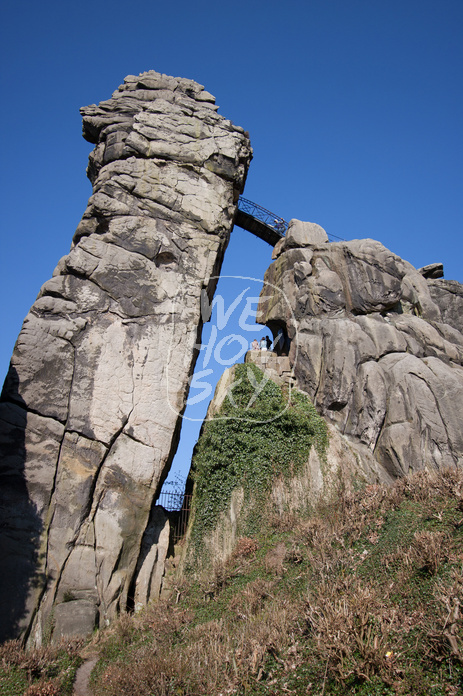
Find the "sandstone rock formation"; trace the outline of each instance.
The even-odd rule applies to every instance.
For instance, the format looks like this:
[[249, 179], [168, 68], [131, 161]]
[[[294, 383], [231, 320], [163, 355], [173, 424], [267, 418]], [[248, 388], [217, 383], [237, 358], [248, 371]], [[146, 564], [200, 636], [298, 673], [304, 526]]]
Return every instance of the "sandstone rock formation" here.
[[2, 578], [0, 618], [1, 638], [30, 633], [30, 642], [40, 643], [43, 633], [64, 635], [75, 632], [75, 616], [87, 631], [97, 618], [104, 624], [130, 601], [142, 601], [151, 594], [150, 544], [155, 543], [150, 513], [156, 492], [165, 477], [177, 445], [179, 423], [195, 361], [195, 346], [201, 331], [200, 294], [204, 288], [211, 298], [233, 222], [238, 194], [242, 191], [251, 155], [249, 140], [243, 130], [217, 114], [213, 97], [195, 82], [149, 72], [127, 78], [109, 100], [82, 109], [84, 137], [95, 145], [87, 170], [94, 190], [76, 233], [70, 253], [60, 260], [51, 280], [47, 281], [26, 318], [13, 355], [0, 403]]
[[[319, 226], [292, 221], [286, 238], [275, 246], [272, 264], [267, 272], [259, 306], [261, 322], [276, 332], [283, 331], [291, 341], [289, 355], [298, 387], [309, 394], [320, 412], [348, 438], [368, 448], [388, 475], [395, 477], [421, 467], [455, 466], [463, 459], [463, 287], [458, 282], [432, 278], [428, 280], [411, 265], [371, 239], [332, 243], [323, 243]], [[275, 287], [286, 295], [294, 314], [290, 310]]]

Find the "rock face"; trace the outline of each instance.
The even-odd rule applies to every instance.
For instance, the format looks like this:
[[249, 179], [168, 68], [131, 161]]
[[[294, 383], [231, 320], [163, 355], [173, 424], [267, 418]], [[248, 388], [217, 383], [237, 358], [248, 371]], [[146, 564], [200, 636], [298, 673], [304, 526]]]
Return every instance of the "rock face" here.
[[232, 226], [238, 194], [242, 191], [251, 155], [249, 140], [243, 130], [217, 114], [213, 97], [195, 82], [149, 72], [127, 78], [109, 100], [82, 109], [84, 138], [96, 144], [87, 169], [94, 190], [76, 233], [70, 253], [60, 260], [51, 280], [44, 284], [22, 327], [0, 401], [1, 524], [2, 579], [0, 616], [1, 638], [30, 633], [30, 642], [40, 643], [43, 632], [67, 633], [74, 614], [87, 631], [96, 621], [107, 622], [129, 602], [151, 596], [150, 543], [156, 543], [151, 513], [154, 497], [166, 475], [177, 444], [179, 425], [196, 356], [195, 345], [201, 332], [200, 294], [205, 289], [211, 299]]
[[443, 321], [456, 329], [463, 334], [463, 287], [459, 282], [440, 279], [433, 279], [429, 281], [429, 288], [431, 296], [434, 301], [439, 307]]
[[[261, 312], [259, 321], [271, 328], [274, 334], [282, 330], [291, 340], [289, 355], [298, 387], [309, 394], [320, 412], [351, 440], [367, 447], [388, 475], [395, 477], [421, 467], [454, 466], [463, 459], [463, 286], [456, 282], [437, 279], [427, 280], [407, 262], [390, 252], [380, 243], [369, 239], [335, 243], [309, 243], [310, 235], [303, 235], [303, 228], [289, 240], [282, 240], [273, 252], [275, 260], [267, 271], [259, 308]], [[291, 314], [280, 293], [273, 292], [272, 285], [283, 291], [293, 310]]]

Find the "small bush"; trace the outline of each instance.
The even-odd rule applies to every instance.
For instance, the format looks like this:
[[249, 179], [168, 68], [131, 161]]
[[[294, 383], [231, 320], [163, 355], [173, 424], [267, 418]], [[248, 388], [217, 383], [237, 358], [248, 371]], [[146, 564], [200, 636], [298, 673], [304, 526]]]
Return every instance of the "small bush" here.
[[264, 561], [265, 569], [269, 572], [278, 575], [280, 575], [285, 572], [284, 562], [288, 558], [288, 554], [285, 542], [281, 542], [267, 552]]
[[258, 544], [256, 540], [248, 537], [242, 537], [237, 540], [236, 545], [231, 557], [232, 561], [242, 558], [247, 558], [252, 555], [256, 552], [258, 548]]
[[246, 620], [253, 616], [256, 616], [263, 607], [265, 600], [271, 596], [272, 583], [259, 578], [259, 579], [250, 582], [243, 591], [235, 595], [231, 600], [229, 604], [229, 609], [237, 615], [241, 619]]
[[417, 531], [414, 535], [414, 539], [412, 545], [412, 551], [416, 561], [422, 569], [428, 572], [432, 575], [435, 575], [444, 561], [448, 559], [448, 535], [444, 532]]

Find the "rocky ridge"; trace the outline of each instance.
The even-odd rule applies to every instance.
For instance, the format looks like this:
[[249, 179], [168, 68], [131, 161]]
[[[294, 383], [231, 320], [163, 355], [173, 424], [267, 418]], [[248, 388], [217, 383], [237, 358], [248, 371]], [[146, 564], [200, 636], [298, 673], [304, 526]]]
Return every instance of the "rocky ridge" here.
[[[463, 431], [461, 425], [463, 406], [463, 288], [459, 283], [432, 277], [428, 279], [411, 265], [372, 239], [330, 243], [324, 230], [316, 224], [292, 220], [286, 237], [274, 248], [273, 261], [267, 272], [259, 306], [261, 323], [288, 336], [290, 343], [289, 356], [298, 387], [309, 394], [320, 413], [351, 441], [368, 449], [388, 476], [397, 477], [422, 467], [437, 468], [457, 465], [463, 458]], [[283, 302], [281, 292], [273, 292], [273, 286], [284, 293], [290, 304]]]
[[217, 112], [213, 96], [192, 80], [168, 77], [152, 71], [126, 78], [109, 100], [82, 109], [84, 138], [95, 144], [87, 170], [94, 189], [74, 237], [70, 253], [60, 260], [52, 278], [44, 284], [22, 327], [0, 401], [2, 588], [0, 594], [1, 638], [28, 634], [30, 643], [39, 644], [45, 636], [88, 632], [97, 623], [105, 623], [137, 597], [150, 598], [153, 555], [147, 547], [156, 543], [158, 523], [151, 513], [154, 497], [165, 477], [177, 445], [180, 424], [201, 331], [200, 292], [212, 295], [233, 222], [238, 195], [242, 191], [251, 155], [248, 136]]

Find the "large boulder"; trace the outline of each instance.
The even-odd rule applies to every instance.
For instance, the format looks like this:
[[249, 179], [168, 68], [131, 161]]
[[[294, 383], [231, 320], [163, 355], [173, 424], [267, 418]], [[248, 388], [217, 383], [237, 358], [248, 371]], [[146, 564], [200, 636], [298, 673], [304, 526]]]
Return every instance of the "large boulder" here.
[[51, 623], [52, 635], [52, 639], [54, 643], [59, 643], [63, 638], [82, 637], [87, 637], [93, 632], [97, 618], [97, 612], [94, 603], [86, 600], [71, 600], [64, 603], [57, 604], [54, 610]]
[[298, 247], [303, 247], [321, 243], [328, 242], [328, 236], [322, 227], [315, 223], [301, 221], [296, 219], [292, 219], [289, 224], [285, 238], [285, 248]]

